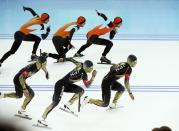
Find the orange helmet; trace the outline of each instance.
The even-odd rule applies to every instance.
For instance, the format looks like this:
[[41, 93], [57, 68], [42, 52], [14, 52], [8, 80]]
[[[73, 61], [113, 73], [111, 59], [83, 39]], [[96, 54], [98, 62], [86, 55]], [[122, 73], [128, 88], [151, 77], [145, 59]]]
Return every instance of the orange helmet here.
[[119, 25], [118, 24], [122, 23], [122, 18], [118, 17], [115, 17], [112, 23], [115, 25]]
[[78, 16], [77, 23], [77, 24], [81, 25], [81, 24], [85, 23], [86, 19], [82, 16], [80, 16], [79, 18]]
[[41, 17], [40, 17], [42, 21], [47, 21], [45, 20], [49, 19], [50, 16], [48, 15], [50, 14], [45, 13], [41, 14]]

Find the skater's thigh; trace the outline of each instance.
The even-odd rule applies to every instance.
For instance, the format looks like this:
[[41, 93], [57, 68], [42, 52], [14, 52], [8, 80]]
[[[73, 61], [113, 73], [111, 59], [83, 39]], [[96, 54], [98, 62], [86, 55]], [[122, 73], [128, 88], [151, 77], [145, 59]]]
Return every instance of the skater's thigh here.
[[110, 43], [111, 43], [111, 41], [103, 38], [96, 38], [93, 42], [94, 44], [101, 45], [106, 45]]
[[124, 91], [125, 90], [124, 86], [120, 83], [116, 81], [114, 81], [112, 85], [111, 89], [115, 91]]
[[21, 85], [18, 77], [16, 77], [14, 78], [14, 82], [16, 94], [20, 99], [23, 95], [23, 89], [22, 85]]
[[85, 92], [83, 91], [85, 90], [81, 87], [77, 85], [69, 83], [66, 87], [65, 86], [64, 92], [75, 93]]
[[40, 37], [33, 34], [29, 34], [24, 37], [24, 41], [38, 41], [36, 40], [40, 41], [42, 39]]

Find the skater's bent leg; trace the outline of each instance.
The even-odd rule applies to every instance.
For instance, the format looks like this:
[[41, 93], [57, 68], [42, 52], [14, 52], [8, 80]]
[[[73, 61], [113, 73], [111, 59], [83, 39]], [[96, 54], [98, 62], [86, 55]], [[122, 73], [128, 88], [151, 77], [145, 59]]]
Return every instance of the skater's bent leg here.
[[106, 56], [111, 49], [113, 45], [114, 44], [110, 41], [108, 40], [107, 39], [108, 43], [106, 43], [106, 46], [102, 54], [102, 56]]
[[87, 43], [81, 46], [79, 50], [76, 52], [79, 54], [85, 50], [87, 48], [92, 45], [92, 41], [91, 43], [88, 39], [87, 42]]
[[4, 54], [0, 61], [0, 63], [2, 63], [11, 55], [12, 55], [17, 51], [21, 44], [22, 40], [15, 40], [10, 50]]
[[94, 99], [90, 99], [89, 102], [91, 104], [93, 104], [97, 106], [103, 107], [107, 107], [109, 105], [110, 99], [110, 92], [107, 92], [107, 93], [103, 91], [102, 92], [102, 99], [104, 100]]
[[55, 86], [55, 90], [53, 96], [52, 102], [45, 110], [42, 116], [43, 119], [46, 119], [48, 115], [59, 103], [63, 94], [64, 88], [63, 83], [61, 81], [57, 81], [59, 82], [56, 82]]
[[31, 34], [27, 35], [24, 39], [24, 41], [34, 41], [35, 42], [33, 46], [32, 54], [36, 54], [36, 52], [40, 43], [41, 39], [40, 37], [33, 34]]
[[20, 96], [19, 96], [15, 93], [17, 92], [12, 92], [10, 93], [6, 93], [4, 94], [4, 98], [8, 98], [6, 97], [13, 98], [17, 98], [17, 99], [22, 97], [24, 95]]
[[118, 104], [117, 103], [122, 94], [124, 93], [125, 89], [123, 85], [116, 81], [114, 82], [113, 83], [111, 89], [115, 91], [117, 91], [114, 97], [113, 102], [114, 104]]
[[75, 101], [81, 99], [78, 97], [81, 97], [84, 93], [84, 89], [80, 87], [74, 91], [76, 92], [69, 101], [69, 102], [71, 106]]
[[59, 59], [61, 57], [57, 54], [49, 53], [49, 57], [56, 59]]
[[103, 107], [107, 107], [108, 105], [104, 103], [104, 101], [103, 100], [95, 99], [90, 99], [89, 102], [89, 104], [93, 104], [97, 106]]

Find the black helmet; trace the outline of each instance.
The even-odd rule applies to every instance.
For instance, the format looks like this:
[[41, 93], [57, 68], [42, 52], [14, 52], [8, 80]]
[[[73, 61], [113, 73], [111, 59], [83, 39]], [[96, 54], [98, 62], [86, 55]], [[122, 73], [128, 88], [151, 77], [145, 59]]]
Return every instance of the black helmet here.
[[89, 60], [86, 60], [84, 63], [84, 65], [88, 68], [93, 67], [93, 62]]
[[48, 54], [46, 52], [42, 52], [44, 53], [41, 53], [38, 59], [39, 62], [41, 63], [45, 63], [47, 60]]
[[132, 54], [128, 56], [128, 59], [132, 62], [136, 61], [137, 59], [138, 58], [134, 55]]

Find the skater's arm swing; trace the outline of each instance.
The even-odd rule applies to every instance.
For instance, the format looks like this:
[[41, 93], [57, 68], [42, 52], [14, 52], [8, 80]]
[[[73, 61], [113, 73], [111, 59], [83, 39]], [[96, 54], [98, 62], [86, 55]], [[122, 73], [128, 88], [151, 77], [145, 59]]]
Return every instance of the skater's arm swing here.
[[93, 70], [91, 79], [89, 80], [84, 80], [83, 82], [86, 87], [89, 88], [92, 83], [93, 82], [95, 77], [97, 73], [97, 71], [95, 70]]
[[[134, 97], [130, 88], [129, 79], [128, 81], [125, 77], [125, 82], [124, 83], [126, 88], [128, 92], [130, 97], [131, 97], [132, 100], [134, 100]], [[127, 77], [128, 77], [128, 76], [127, 75]]]
[[[30, 12], [34, 17], [41, 17], [31, 8], [23, 6], [23, 10], [26, 11], [26, 10]], [[41, 25], [41, 30], [44, 30], [44, 25], [43, 24], [39, 24]]]
[[114, 31], [113, 29], [110, 33], [109, 38], [112, 39], [113, 39], [116, 33], [115, 29]]
[[45, 73], [47, 79], [49, 79], [49, 74], [46, 67], [46, 64], [42, 64], [42, 69]]
[[32, 8], [26, 7], [23, 6], [23, 10], [26, 11], [26, 10], [30, 12], [33, 16], [38, 16], [39, 18], [39, 16]]
[[101, 17], [106, 21], [108, 20], [108, 19], [105, 14], [97, 12], [99, 11], [97, 9], [96, 11], [97, 15]]

